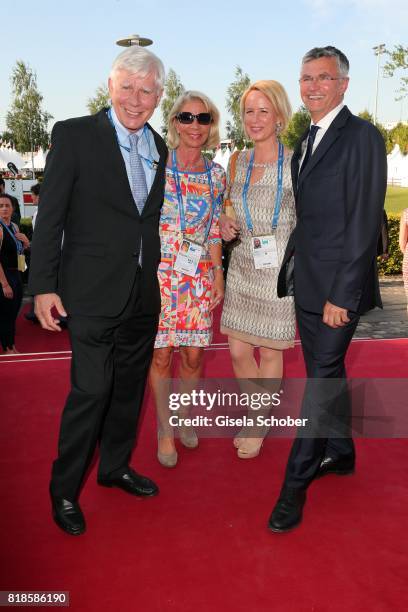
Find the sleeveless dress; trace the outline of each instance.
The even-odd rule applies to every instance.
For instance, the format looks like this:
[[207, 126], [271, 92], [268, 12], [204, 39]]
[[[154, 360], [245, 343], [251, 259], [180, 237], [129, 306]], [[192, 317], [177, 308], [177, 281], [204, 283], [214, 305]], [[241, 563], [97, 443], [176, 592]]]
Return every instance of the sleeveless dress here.
[[[293, 297], [277, 298], [277, 277], [289, 237], [296, 223], [295, 205], [292, 187], [289, 155], [284, 158], [283, 173], [283, 190], [280, 214], [276, 234], [279, 267], [257, 270], [254, 265], [251, 235], [247, 227], [242, 202], [242, 196], [249, 160], [248, 152], [242, 151], [238, 157], [234, 182], [231, 187], [230, 196], [240, 228], [240, 241], [233, 247], [228, 270], [224, 303], [221, 321], [221, 333], [254, 345], [279, 349], [284, 349], [293, 347], [296, 329]], [[247, 200], [253, 223], [255, 235], [270, 235], [277, 188], [277, 163], [267, 166], [261, 179], [249, 187]]]
[[211, 211], [211, 206], [215, 206], [209, 234], [195, 277], [174, 271], [174, 265], [182, 240], [177, 191], [172, 169], [167, 167], [164, 200], [160, 221], [161, 259], [158, 270], [158, 276], [162, 303], [158, 331], [155, 342], [155, 348], [186, 346], [204, 347], [210, 345], [212, 338], [212, 315], [209, 311], [213, 279], [212, 262], [208, 248], [209, 244], [222, 243], [219, 228], [219, 218], [224, 190], [226, 184], [225, 171], [219, 164], [211, 163], [210, 168], [215, 202], [211, 202], [210, 188], [206, 171], [198, 172], [179, 171], [180, 181], [186, 221], [186, 237], [194, 242], [202, 244]]

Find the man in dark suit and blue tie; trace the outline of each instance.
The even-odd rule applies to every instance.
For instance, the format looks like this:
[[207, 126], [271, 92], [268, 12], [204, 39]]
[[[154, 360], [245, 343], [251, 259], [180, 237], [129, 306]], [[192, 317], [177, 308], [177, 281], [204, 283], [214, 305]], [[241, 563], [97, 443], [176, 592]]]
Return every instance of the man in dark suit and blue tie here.
[[301, 97], [311, 116], [311, 127], [303, 137], [292, 158], [292, 178], [297, 210], [297, 225], [290, 239], [278, 280], [278, 295], [282, 297], [294, 291], [297, 319], [308, 379], [302, 405], [302, 416], [308, 418], [310, 427], [298, 435], [292, 447], [280, 496], [268, 521], [272, 531], [281, 532], [294, 528], [301, 521], [307, 488], [313, 479], [330, 474], [344, 475], [353, 473], [355, 465], [354, 445], [349, 430], [350, 408], [345, 369], [345, 357], [361, 313], [381, 305], [376, 265], [377, 243], [381, 226], [386, 186], [386, 153], [383, 139], [376, 127], [352, 114], [342, 101], [349, 83], [349, 62], [341, 51], [331, 46], [311, 49], [303, 58], [300, 79]]
[[57, 457], [53, 465], [50, 489], [54, 520], [61, 529], [73, 536], [85, 532], [85, 520], [78, 502], [81, 487], [98, 443], [100, 457], [97, 483], [107, 487], [118, 487], [132, 495], [151, 496], [159, 492], [155, 483], [137, 473], [129, 466], [160, 310], [160, 296], [157, 278], [157, 267], [160, 259], [159, 218], [163, 197], [167, 149], [163, 140], [147, 123], [160, 101], [164, 80], [164, 68], [160, 59], [144, 48], [134, 46], [123, 51], [114, 62], [109, 80], [112, 106], [94, 115], [58, 122], [53, 129], [51, 150], [48, 155], [33, 243], [29, 289], [35, 297], [36, 313], [44, 329], [59, 331], [60, 327], [52, 312], [54, 307], [60, 316], [68, 316], [68, 326], [72, 347], [71, 387], [62, 416]]

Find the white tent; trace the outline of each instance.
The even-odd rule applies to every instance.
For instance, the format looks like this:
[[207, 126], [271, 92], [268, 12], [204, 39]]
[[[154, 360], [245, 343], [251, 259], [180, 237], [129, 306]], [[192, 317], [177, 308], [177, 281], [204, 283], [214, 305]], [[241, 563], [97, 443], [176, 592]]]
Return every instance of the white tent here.
[[226, 170], [228, 165], [229, 159], [231, 155], [231, 153], [228, 147], [223, 150], [219, 148], [214, 157], [213, 161], [219, 164]]
[[404, 156], [400, 150], [398, 143], [396, 144], [391, 152], [387, 157], [388, 171], [388, 184], [396, 185], [404, 187], [408, 187], [408, 154]]
[[[45, 165], [46, 158], [47, 152], [44, 152], [41, 148], [36, 154], [35, 152], [33, 163], [34, 161], [34, 169], [38, 170], [43, 169], [44, 169]], [[32, 169], [32, 165], [31, 154], [27, 154], [30, 156], [28, 160], [24, 162], [24, 167]]]
[[10, 162], [14, 163], [18, 169], [24, 167], [24, 161], [22, 157], [18, 152], [13, 149], [11, 149], [1, 146], [0, 149], [0, 169], [7, 169], [7, 164]]

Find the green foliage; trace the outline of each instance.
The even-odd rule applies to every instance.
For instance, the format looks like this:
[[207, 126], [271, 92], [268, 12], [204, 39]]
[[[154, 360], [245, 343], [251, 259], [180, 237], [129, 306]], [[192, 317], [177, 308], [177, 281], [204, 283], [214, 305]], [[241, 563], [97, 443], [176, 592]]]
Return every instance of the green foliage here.
[[310, 122], [310, 114], [304, 106], [301, 106], [298, 111], [293, 114], [291, 119], [286, 129], [281, 136], [281, 140], [285, 146], [292, 150], [295, 149], [297, 144], [304, 132], [308, 129]]
[[397, 186], [388, 185], [386, 195], [385, 203], [385, 207], [387, 214], [391, 214], [400, 215], [403, 210], [408, 207], [408, 188], [401, 187]]
[[52, 117], [48, 112], [42, 110], [42, 105], [43, 97], [38, 90], [36, 73], [26, 64], [22, 61], [17, 61], [12, 73], [11, 79], [13, 94], [11, 109], [7, 114], [6, 121], [7, 128], [12, 134], [16, 149], [21, 153], [33, 151], [40, 147], [44, 149], [48, 148], [49, 144], [49, 134], [47, 130], [48, 124]]
[[398, 123], [390, 132], [390, 139], [393, 145], [398, 144], [401, 151], [404, 155], [408, 153], [408, 124]]
[[[385, 50], [390, 59], [384, 66], [384, 75], [387, 76], [392, 77], [396, 71], [400, 69], [404, 70], [408, 69], [408, 47], [404, 47], [403, 45], [395, 45], [393, 51]], [[408, 95], [408, 77], [402, 75], [401, 80], [401, 86], [397, 92], [397, 97], [395, 98], [397, 101], [402, 99]]]
[[389, 246], [389, 256], [387, 260], [383, 261], [379, 258], [378, 263], [379, 274], [386, 275], [397, 275], [402, 274], [402, 263], [403, 255], [399, 247], [399, 235], [400, 215], [388, 215]]
[[167, 76], [164, 87], [164, 93], [161, 105], [162, 119], [163, 123], [161, 127], [161, 131], [164, 139], [167, 141], [168, 125], [168, 119], [171, 110], [176, 100], [185, 90], [185, 89], [174, 69], [170, 69]]
[[[385, 142], [387, 155], [391, 152], [393, 148], [395, 143], [393, 141], [391, 137], [391, 132], [386, 129], [378, 120], [375, 124], [377, 128], [383, 136]], [[366, 109], [358, 114], [359, 117], [374, 124], [374, 120], [373, 116], [370, 112]]]
[[0, 136], [0, 144], [9, 144], [14, 148], [15, 148], [14, 137], [13, 133], [7, 130], [5, 130]]
[[249, 144], [245, 136], [241, 120], [240, 107], [240, 101], [243, 94], [250, 84], [250, 78], [248, 74], [244, 73], [241, 67], [237, 65], [235, 72], [235, 79], [229, 86], [227, 90], [226, 107], [232, 118], [232, 121], [227, 121], [226, 125], [227, 137], [233, 140], [235, 145], [238, 149], [242, 149]]
[[87, 102], [87, 107], [90, 114], [95, 114], [101, 110], [109, 105], [110, 94], [108, 88], [106, 84], [100, 84], [96, 90], [94, 97], [89, 98]]

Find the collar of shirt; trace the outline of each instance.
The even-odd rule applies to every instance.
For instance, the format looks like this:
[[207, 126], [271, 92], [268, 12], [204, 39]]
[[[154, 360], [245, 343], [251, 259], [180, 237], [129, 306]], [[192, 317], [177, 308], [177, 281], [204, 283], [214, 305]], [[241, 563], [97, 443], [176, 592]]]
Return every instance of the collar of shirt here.
[[338, 106], [333, 109], [328, 113], [319, 121], [316, 123], [311, 122], [311, 125], [315, 125], [320, 128], [317, 132], [313, 146], [312, 152], [314, 152], [316, 148], [322, 139], [327, 130], [335, 118], [345, 105], [342, 101]]
[[[153, 134], [149, 128], [145, 125], [136, 132], [139, 138], [137, 148], [139, 154], [150, 167], [154, 164], [158, 163], [160, 157], [154, 140]], [[122, 150], [129, 152], [130, 144], [129, 139], [130, 131], [122, 125], [117, 116], [113, 107], [111, 107], [110, 111], [113, 124], [115, 128], [119, 144]]]

